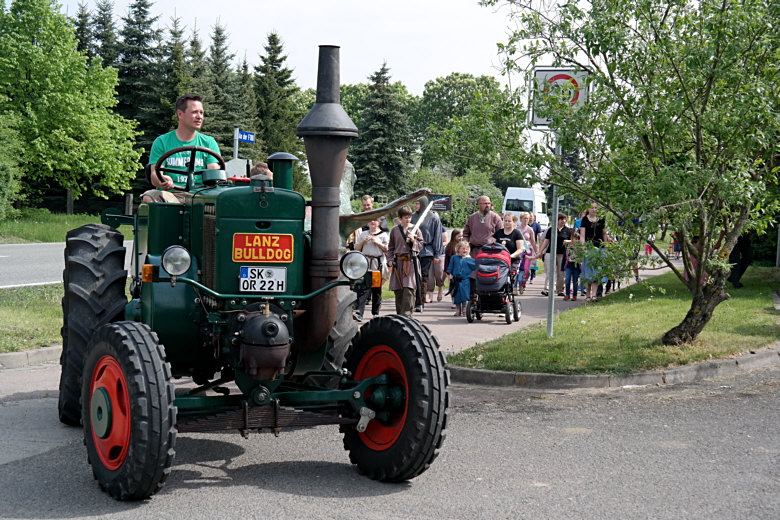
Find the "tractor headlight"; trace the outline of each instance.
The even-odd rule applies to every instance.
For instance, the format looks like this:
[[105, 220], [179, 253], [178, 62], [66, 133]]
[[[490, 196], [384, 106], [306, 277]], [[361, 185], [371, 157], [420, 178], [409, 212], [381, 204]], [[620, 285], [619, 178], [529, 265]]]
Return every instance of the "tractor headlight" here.
[[191, 257], [189, 252], [183, 247], [178, 245], [174, 245], [167, 248], [162, 255], [162, 268], [168, 273], [173, 276], [179, 276], [187, 272], [191, 265]]
[[342, 273], [351, 280], [355, 280], [362, 279], [368, 270], [369, 264], [368, 259], [361, 253], [357, 251], [350, 251], [343, 256], [340, 263], [340, 268]]

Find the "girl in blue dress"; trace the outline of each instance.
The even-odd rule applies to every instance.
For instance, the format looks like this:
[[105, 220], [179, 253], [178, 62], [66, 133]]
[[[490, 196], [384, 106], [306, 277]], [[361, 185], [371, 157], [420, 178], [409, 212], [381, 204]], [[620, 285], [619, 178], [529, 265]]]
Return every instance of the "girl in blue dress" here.
[[469, 279], [476, 267], [474, 259], [469, 256], [470, 246], [467, 241], [462, 241], [457, 244], [456, 254], [451, 257], [447, 270], [448, 276], [451, 280], [450, 287], [454, 289], [454, 302], [456, 306], [455, 316], [465, 316], [465, 303], [470, 299], [470, 284]]

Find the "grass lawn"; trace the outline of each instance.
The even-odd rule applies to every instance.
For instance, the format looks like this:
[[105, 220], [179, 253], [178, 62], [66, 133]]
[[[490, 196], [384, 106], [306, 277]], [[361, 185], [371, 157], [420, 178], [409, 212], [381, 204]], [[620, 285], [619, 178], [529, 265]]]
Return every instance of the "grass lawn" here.
[[458, 354], [448, 356], [448, 364], [495, 370], [571, 374], [621, 374], [686, 364], [713, 358], [725, 358], [738, 353], [760, 348], [779, 340], [780, 327], [773, 303], [773, 292], [780, 289], [780, 269], [752, 266], [743, 277], [744, 288], [730, 291], [732, 298], [720, 304], [702, 333], [693, 344], [680, 346], [664, 346], [659, 342], [663, 333], [681, 322], [690, 307], [690, 294], [672, 273], [664, 274], [605, 297], [599, 303], [586, 305], [557, 315], [552, 339], [546, 336], [546, 323], [533, 325], [493, 341], [478, 345]]
[[29, 350], [54, 344], [61, 344], [60, 328], [62, 324], [62, 317], [61, 300], [63, 293], [63, 283], [40, 286], [23, 287], [10, 289], [0, 289], [0, 353]]
[[[0, 244], [14, 244], [40, 242], [64, 242], [68, 231], [86, 224], [95, 223], [100, 223], [100, 215], [79, 214], [69, 215], [58, 213], [52, 213], [45, 209], [24, 208], [19, 217], [0, 220]], [[132, 226], [121, 226], [120, 230], [127, 239], [132, 239]]]

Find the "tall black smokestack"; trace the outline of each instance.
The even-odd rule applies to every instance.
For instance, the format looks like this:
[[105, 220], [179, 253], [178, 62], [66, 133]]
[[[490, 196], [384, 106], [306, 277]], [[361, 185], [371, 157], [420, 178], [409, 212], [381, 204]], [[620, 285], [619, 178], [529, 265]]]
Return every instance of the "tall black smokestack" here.
[[[316, 103], [297, 127], [297, 135], [304, 139], [312, 185], [312, 231], [311, 238], [312, 252], [310, 278], [312, 292], [339, 278], [339, 227], [340, 185], [345, 166], [350, 141], [358, 136], [357, 128], [340, 104], [340, 69], [339, 46], [320, 46], [318, 72]], [[315, 350], [326, 340], [335, 320], [338, 302], [336, 289], [332, 289], [314, 298], [311, 309], [295, 322], [296, 336], [295, 348], [307, 352]]]

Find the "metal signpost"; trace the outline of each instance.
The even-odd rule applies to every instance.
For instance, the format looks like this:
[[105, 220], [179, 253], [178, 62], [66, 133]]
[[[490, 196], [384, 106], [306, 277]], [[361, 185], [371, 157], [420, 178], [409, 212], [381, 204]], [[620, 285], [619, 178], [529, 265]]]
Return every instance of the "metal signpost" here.
[[[571, 106], [577, 106], [585, 103], [587, 99], [587, 90], [586, 85], [587, 73], [570, 69], [545, 68], [534, 69], [534, 78], [540, 91], [546, 91], [553, 88], [562, 89], [568, 99]], [[547, 337], [553, 337], [554, 300], [555, 296], [555, 281], [557, 277], [557, 270], [561, 268], [556, 262], [557, 248], [557, 228], [558, 200], [556, 187], [554, 183], [551, 190], [552, 202], [552, 212], [550, 216], [550, 232], [549, 261], [546, 266], [548, 283]], [[548, 131], [551, 118], [541, 117], [536, 114], [535, 104], [531, 99], [533, 128], [542, 131]], [[562, 153], [559, 141], [556, 138], [556, 156], [561, 157]], [[532, 96], [536, 89], [531, 89]], [[563, 291], [563, 286], [558, 289]]]

